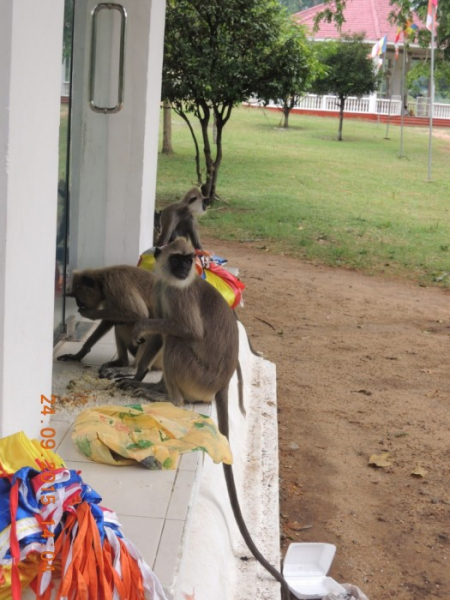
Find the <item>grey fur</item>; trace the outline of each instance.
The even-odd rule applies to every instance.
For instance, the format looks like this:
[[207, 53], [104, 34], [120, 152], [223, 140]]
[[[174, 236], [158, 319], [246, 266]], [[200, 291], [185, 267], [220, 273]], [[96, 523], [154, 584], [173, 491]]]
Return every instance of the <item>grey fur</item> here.
[[190, 240], [195, 249], [201, 249], [202, 247], [198, 231], [198, 225], [195, 215], [202, 215], [206, 210], [205, 199], [199, 189], [195, 187], [186, 193], [184, 197], [180, 202], [172, 204], [163, 209], [159, 215], [159, 219], [160, 233], [156, 241], [156, 246], [163, 246], [173, 241], [179, 237], [184, 237]]
[[75, 298], [81, 315], [94, 320], [102, 321], [84, 344], [80, 351], [75, 354], [66, 354], [57, 358], [61, 361], [79, 361], [87, 355], [95, 344], [114, 326], [115, 331], [118, 359], [102, 365], [101, 369], [109, 367], [125, 367], [129, 365], [128, 351], [135, 355], [138, 347], [132, 343], [132, 328], [137, 321], [153, 316], [152, 292], [154, 281], [153, 273], [127, 264], [99, 269], [88, 269], [81, 271], [74, 271], [72, 279], [72, 292], [68, 295]]
[[[193, 249], [184, 239], [178, 239], [163, 248], [156, 259], [154, 294], [154, 318], [137, 322], [133, 329], [133, 342], [137, 344], [142, 341], [142, 336], [150, 334], [141, 360], [150, 363], [162, 347], [163, 377], [167, 396], [160, 384], [144, 384], [138, 381], [128, 380], [122, 383], [121, 387], [130, 388], [150, 399], [158, 400], [169, 399], [177, 405], [182, 405], [187, 401], [216, 401], [219, 429], [224, 436], [229, 437], [228, 392], [230, 380], [235, 370], [240, 369], [238, 360], [239, 350], [239, 332], [235, 315], [219, 292], [204, 280], [196, 276], [193, 258]], [[224, 472], [231, 504], [239, 528], [248, 547], [257, 560], [281, 583], [284, 599], [289, 598], [289, 589], [283, 577], [264, 557], [256, 547], [247, 528], [240, 508], [231, 465], [224, 465]]]

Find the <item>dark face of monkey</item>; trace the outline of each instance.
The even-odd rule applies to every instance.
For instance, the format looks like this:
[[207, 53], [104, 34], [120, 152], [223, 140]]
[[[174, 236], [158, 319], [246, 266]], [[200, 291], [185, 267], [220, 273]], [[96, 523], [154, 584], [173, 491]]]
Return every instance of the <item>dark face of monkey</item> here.
[[155, 276], [158, 276], [158, 271], [164, 272], [164, 277], [177, 287], [183, 287], [189, 284], [195, 276], [195, 269], [194, 264], [195, 254], [191, 245], [182, 238], [178, 238], [176, 241], [171, 243], [169, 249], [167, 246], [162, 249], [157, 247], [154, 254], [157, 262], [157, 267], [155, 271]]
[[185, 280], [189, 276], [192, 266], [195, 254], [189, 253], [191, 254], [174, 254], [170, 256], [169, 261], [171, 273], [177, 278], [181, 280]]
[[70, 297], [74, 297], [78, 308], [81, 309], [91, 309], [98, 308], [104, 299], [104, 297], [98, 284], [93, 277], [92, 277], [74, 272], [72, 280], [72, 291], [66, 295]]

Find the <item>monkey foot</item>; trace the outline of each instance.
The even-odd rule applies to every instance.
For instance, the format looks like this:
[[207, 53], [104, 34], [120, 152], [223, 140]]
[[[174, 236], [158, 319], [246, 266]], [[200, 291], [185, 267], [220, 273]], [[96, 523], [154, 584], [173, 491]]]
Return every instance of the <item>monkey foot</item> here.
[[144, 385], [139, 381], [137, 380], [124, 377], [125, 378], [117, 378], [116, 382], [116, 386], [120, 389], [125, 390], [130, 390]]
[[117, 379], [134, 376], [136, 369], [132, 367], [118, 367], [108, 366], [108, 363], [100, 367], [99, 371], [99, 375], [101, 378], [112, 379], [116, 380]]
[[77, 362], [81, 361], [82, 356], [81, 358], [78, 354], [65, 354], [60, 356], [56, 359], [59, 361], [67, 362], [72, 361]]
[[117, 387], [123, 390], [131, 392], [133, 396], [143, 398], [149, 401], [161, 402], [169, 400], [166, 393], [161, 391], [161, 383], [151, 384], [153, 383], [143, 383], [139, 381], [131, 379], [124, 379], [116, 383]]

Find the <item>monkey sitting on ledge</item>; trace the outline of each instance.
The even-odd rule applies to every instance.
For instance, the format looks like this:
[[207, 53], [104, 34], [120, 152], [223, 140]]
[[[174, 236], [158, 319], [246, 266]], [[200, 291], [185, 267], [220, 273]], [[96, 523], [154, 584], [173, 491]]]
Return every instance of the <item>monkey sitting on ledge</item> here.
[[[239, 363], [239, 332], [235, 315], [219, 292], [195, 273], [194, 250], [184, 239], [178, 239], [155, 252], [156, 262], [154, 273], [155, 280], [153, 290], [154, 318], [140, 321], [133, 328], [132, 342], [136, 344], [145, 343], [141, 362], [146, 365], [150, 364], [161, 350], [164, 387], [159, 384], [144, 383], [136, 380], [122, 380], [118, 385], [123, 389], [130, 389], [150, 400], [169, 400], [178, 406], [190, 401], [216, 402], [219, 429], [222, 434], [229, 438], [228, 393], [230, 380]], [[231, 504], [240, 531], [249, 549], [255, 557], [281, 584], [284, 599], [291, 597], [288, 586], [282, 575], [267, 561], [254, 544], [241, 513], [231, 465], [223, 464], [224, 472]], [[165, 386], [167, 394], [161, 393]]]

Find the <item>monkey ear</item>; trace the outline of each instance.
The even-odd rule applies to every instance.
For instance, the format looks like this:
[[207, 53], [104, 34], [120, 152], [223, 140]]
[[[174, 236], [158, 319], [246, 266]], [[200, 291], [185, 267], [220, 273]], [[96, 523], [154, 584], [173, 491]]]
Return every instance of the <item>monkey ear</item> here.
[[83, 275], [82, 278], [82, 284], [86, 286], [91, 288], [95, 287], [95, 282], [94, 278], [91, 277], [86, 275]]
[[155, 247], [154, 251], [154, 255], [155, 259], [157, 259], [159, 255], [160, 255], [162, 250], [161, 249], [160, 247]]

